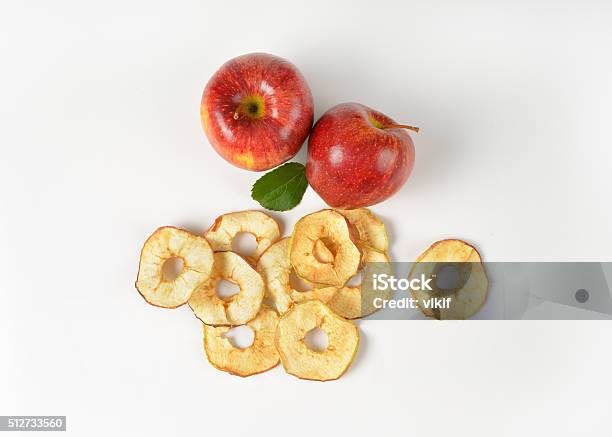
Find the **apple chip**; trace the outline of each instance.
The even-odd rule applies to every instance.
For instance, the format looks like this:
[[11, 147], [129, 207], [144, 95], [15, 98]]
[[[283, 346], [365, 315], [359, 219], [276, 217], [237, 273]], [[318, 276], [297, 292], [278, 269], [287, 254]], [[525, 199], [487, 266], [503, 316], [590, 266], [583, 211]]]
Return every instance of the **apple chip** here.
[[[176, 308], [186, 303], [196, 288], [209, 279], [213, 266], [213, 253], [209, 244], [204, 238], [174, 227], [160, 227], [146, 241], [141, 252], [139, 267], [136, 284], [137, 289], [147, 302], [153, 305], [166, 308]], [[170, 281], [164, 278], [163, 271], [164, 263], [173, 258], [178, 258], [183, 262], [182, 270], [176, 278]]]
[[294, 303], [298, 303], [305, 302], [311, 300], [317, 300], [326, 303], [338, 292], [338, 288], [334, 287], [321, 287], [321, 288], [313, 286], [311, 289], [303, 291], [299, 291], [292, 288], [291, 291], [291, 297]]
[[289, 244], [289, 259], [297, 275], [319, 287], [326, 286], [341, 287], [358, 271], [361, 259], [361, 253], [359, 247], [355, 244], [352, 227], [346, 218], [338, 212], [331, 210], [324, 210], [303, 217], [296, 224]]
[[346, 217], [349, 221], [357, 230], [360, 245], [384, 252], [388, 251], [388, 235], [384, 223], [370, 210], [365, 208], [350, 210], [338, 210], [339, 213]]
[[257, 243], [257, 247], [251, 255], [245, 257], [253, 266], [264, 251], [280, 238], [280, 231], [278, 223], [272, 218], [263, 212], [257, 211], [243, 211], [225, 214], [218, 217], [211, 228], [206, 232], [205, 236], [212, 248], [215, 252], [232, 251], [232, 242], [234, 238], [238, 233], [245, 232], [251, 234], [255, 237]]
[[[189, 305], [197, 317], [206, 324], [216, 326], [239, 325], [247, 323], [257, 315], [262, 303], [265, 288], [263, 280], [258, 272], [253, 269], [240, 255], [232, 252], [215, 252], [214, 257], [214, 268], [210, 279], [196, 290], [189, 300]], [[240, 292], [226, 299], [219, 298], [216, 290], [219, 280], [226, 280], [238, 285]]]
[[[354, 323], [339, 316], [321, 302], [316, 300], [313, 300], [294, 305], [279, 321], [276, 332], [275, 342], [283, 366], [288, 373], [302, 379], [322, 381], [334, 380], [342, 376], [351, 364], [358, 348], [359, 340], [359, 333], [357, 327]], [[328, 344], [326, 350], [319, 352], [311, 350], [305, 343], [306, 334], [314, 328], [319, 328], [327, 334]]]
[[262, 254], [257, 264], [257, 270], [261, 275], [265, 283], [265, 297], [276, 309], [281, 314], [287, 312], [293, 303], [290, 294], [291, 287], [289, 281], [291, 270], [287, 249], [288, 248], [289, 238], [284, 238], [275, 243]]
[[231, 328], [227, 327], [215, 327], [204, 324], [203, 328], [205, 353], [209, 362], [216, 368], [234, 375], [245, 377], [264, 372], [276, 366], [279, 361], [279, 356], [274, 343], [275, 333], [279, 318], [275, 311], [263, 304], [257, 316], [246, 324], [254, 331], [254, 340], [252, 345], [244, 349], [236, 347], [225, 336]]
[[[424, 315], [441, 320], [447, 320], [466, 319], [476, 314], [486, 301], [488, 290], [488, 281], [480, 255], [474, 247], [463, 241], [455, 239], [448, 239], [439, 241], [431, 245], [416, 261], [409, 275], [411, 279], [425, 275], [425, 277], [434, 277], [435, 281], [430, 282], [432, 290], [411, 290], [412, 297], [417, 300], [420, 309]], [[431, 299], [450, 298], [449, 308], [437, 308], [431, 304]], [[449, 284], [441, 284], [445, 281]]]
[[326, 302], [330, 299], [337, 290], [333, 287], [315, 288], [305, 291], [299, 291], [291, 286], [290, 276], [293, 270], [288, 258], [289, 238], [285, 237], [269, 247], [260, 258], [257, 265], [257, 270], [262, 276], [266, 285], [265, 297], [276, 309], [281, 314], [286, 313], [294, 302], [302, 302], [308, 300], [316, 299]]
[[[362, 283], [357, 286], [345, 286], [337, 290], [327, 303], [330, 308], [337, 314], [348, 319], [355, 319], [368, 316], [378, 310], [374, 305], [374, 298], [379, 297], [387, 300], [391, 295], [391, 291], [374, 291], [372, 287]], [[394, 273], [389, 258], [385, 253], [370, 249], [365, 251], [364, 260], [366, 264], [362, 271], [366, 277], [370, 277], [374, 274], [386, 274], [390, 276]]]

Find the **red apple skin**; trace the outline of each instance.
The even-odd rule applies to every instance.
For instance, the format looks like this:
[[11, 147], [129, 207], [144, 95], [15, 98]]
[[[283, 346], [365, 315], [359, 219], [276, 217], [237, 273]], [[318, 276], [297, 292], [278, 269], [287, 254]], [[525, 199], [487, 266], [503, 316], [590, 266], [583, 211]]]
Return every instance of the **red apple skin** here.
[[263, 53], [253, 53], [237, 57], [225, 63], [211, 78], [204, 89], [201, 104], [201, 120], [205, 133], [214, 149], [226, 160], [237, 167], [254, 171], [262, 171], [275, 167], [293, 157], [304, 143], [312, 126], [313, 120], [313, 102], [310, 90], [305, 80], [297, 68], [289, 62], [279, 57]]
[[397, 124], [394, 120], [375, 110], [357, 103], [343, 103], [328, 110], [316, 123], [310, 135], [308, 146], [308, 158], [306, 168], [306, 176], [311, 186], [327, 204], [335, 208], [352, 209], [370, 206], [383, 201], [398, 191], [407, 180], [414, 166], [415, 152], [413, 141], [404, 128], [388, 128]]

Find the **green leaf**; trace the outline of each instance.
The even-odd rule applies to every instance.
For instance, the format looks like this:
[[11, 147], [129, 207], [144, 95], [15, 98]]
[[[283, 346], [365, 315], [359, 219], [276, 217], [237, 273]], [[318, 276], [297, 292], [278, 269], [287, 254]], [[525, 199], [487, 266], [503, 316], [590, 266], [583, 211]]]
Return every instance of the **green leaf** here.
[[267, 173], [256, 181], [252, 187], [251, 196], [255, 200], [264, 208], [275, 211], [286, 211], [291, 209], [300, 203], [308, 184], [305, 173], [305, 165], [295, 162], [291, 162], [282, 165]]

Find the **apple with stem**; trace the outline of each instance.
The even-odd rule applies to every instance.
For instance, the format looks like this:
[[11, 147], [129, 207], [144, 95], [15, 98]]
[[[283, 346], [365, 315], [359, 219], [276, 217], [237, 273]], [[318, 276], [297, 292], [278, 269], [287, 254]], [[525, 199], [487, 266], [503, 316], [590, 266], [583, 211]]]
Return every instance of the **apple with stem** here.
[[252, 53], [232, 59], [224, 64], [211, 78], [204, 89], [201, 104], [201, 120], [205, 133], [214, 149], [227, 161], [238, 167], [254, 171], [261, 171], [275, 167], [293, 157], [298, 151], [306, 139], [313, 123], [313, 102], [310, 90], [305, 80], [297, 68], [285, 59], [265, 53]]
[[387, 199], [399, 190], [407, 180], [414, 166], [415, 152], [413, 141], [405, 130], [419, 131], [417, 127], [399, 124], [382, 113], [358, 103], [343, 103], [332, 108], [322, 115], [313, 128], [308, 143], [308, 158], [306, 168], [306, 176], [310, 185], [326, 203], [335, 208], [352, 209], [374, 205]]

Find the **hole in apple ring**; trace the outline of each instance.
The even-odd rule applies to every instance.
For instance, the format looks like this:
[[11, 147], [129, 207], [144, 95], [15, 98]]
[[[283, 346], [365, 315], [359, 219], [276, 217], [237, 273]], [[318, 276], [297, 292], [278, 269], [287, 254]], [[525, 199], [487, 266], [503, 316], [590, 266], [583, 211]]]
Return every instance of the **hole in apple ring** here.
[[182, 258], [178, 257], [171, 257], [165, 261], [162, 267], [162, 276], [165, 281], [169, 282], [173, 282], [183, 272], [184, 268], [184, 262]]
[[246, 325], [240, 325], [242, 326], [237, 326], [231, 329], [221, 336], [226, 339], [236, 348], [245, 350], [253, 345], [255, 335], [253, 330], [250, 326]]
[[309, 349], [315, 352], [324, 352], [328, 347], [328, 337], [326, 333], [322, 329], [318, 328], [313, 328], [305, 334], [304, 342]]

